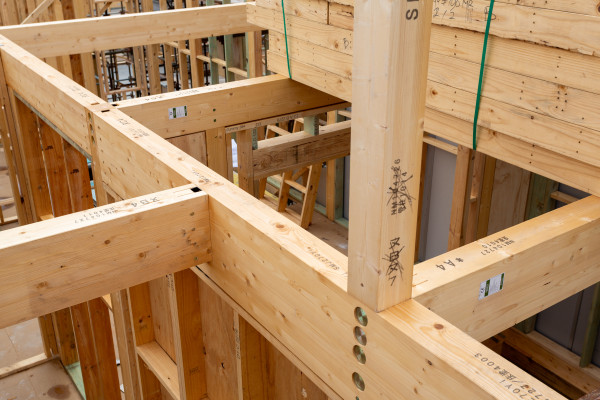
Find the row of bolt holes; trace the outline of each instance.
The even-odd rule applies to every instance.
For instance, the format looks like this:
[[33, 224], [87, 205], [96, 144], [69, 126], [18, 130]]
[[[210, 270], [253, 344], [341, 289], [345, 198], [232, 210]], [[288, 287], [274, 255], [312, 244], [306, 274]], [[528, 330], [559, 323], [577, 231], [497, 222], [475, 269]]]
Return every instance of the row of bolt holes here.
[[[361, 328], [367, 326], [368, 322], [368, 318], [365, 311], [360, 307], [356, 307], [354, 311], [354, 315], [357, 321], [361, 326], [360, 326], [355, 326], [354, 331], [354, 335], [358, 343], [363, 346], [366, 346], [367, 342], [366, 332]], [[362, 347], [356, 344], [353, 348], [353, 353], [357, 360], [361, 364], [366, 364], [366, 356], [364, 351]], [[364, 381], [362, 377], [359, 373], [355, 372], [352, 375], [352, 379], [356, 387], [361, 391], [365, 391], [365, 385]], [[358, 395], [355, 400], [359, 400]]]

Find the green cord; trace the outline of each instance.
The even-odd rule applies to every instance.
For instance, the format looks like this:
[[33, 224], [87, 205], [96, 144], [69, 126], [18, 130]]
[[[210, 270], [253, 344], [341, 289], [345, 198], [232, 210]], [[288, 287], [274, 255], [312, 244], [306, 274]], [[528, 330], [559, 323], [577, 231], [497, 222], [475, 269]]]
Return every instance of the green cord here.
[[473, 127], [473, 150], [476, 150], [476, 140], [477, 124], [480, 105], [481, 92], [483, 83], [483, 77], [485, 62], [487, 46], [488, 39], [490, 26], [491, 22], [494, 3], [494, 0], [490, 0], [490, 5], [488, 14], [483, 47], [478, 86], [477, 94]]
[[289, 54], [287, 33], [286, 22], [284, 4], [284, 0], [281, 0], [281, 4], [282, 8], [283, 16], [284, 31], [285, 39], [286, 50], [287, 62], [289, 76], [290, 80], [292, 77], [291, 71]]

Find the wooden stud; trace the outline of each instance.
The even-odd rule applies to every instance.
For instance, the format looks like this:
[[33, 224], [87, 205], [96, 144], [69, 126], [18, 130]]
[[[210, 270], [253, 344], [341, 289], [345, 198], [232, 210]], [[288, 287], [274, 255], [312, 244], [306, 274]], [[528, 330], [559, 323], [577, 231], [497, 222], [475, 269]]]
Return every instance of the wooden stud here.
[[35, 221], [40, 221], [44, 215], [52, 215], [52, 206], [47, 181], [39, 134], [38, 117], [21, 101], [14, 97], [19, 129], [18, 139], [21, 144], [22, 158], [25, 162], [25, 169], [28, 176], [28, 187], [29, 195], [33, 205]]
[[450, 230], [448, 242], [448, 250], [452, 250], [461, 246], [463, 231], [463, 219], [468, 179], [471, 157], [471, 150], [464, 146], [459, 146], [456, 164], [451, 214], [450, 223]]
[[189, 270], [184, 270], [171, 275], [170, 276], [172, 286], [170, 300], [173, 319], [173, 333], [175, 341], [175, 347], [179, 384], [180, 398], [184, 400], [203, 398], [207, 393], [207, 386], [205, 370], [205, 361], [200, 303], [199, 281], [193, 272]]

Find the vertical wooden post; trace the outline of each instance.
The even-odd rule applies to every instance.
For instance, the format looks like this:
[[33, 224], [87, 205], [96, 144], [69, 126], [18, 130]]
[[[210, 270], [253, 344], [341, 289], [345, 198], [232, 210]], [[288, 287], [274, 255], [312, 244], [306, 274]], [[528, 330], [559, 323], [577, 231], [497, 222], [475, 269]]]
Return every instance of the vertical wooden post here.
[[10, 180], [19, 222], [23, 224], [33, 221], [33, 212], [27, 195], [23, 162], [18, 144], [17, 135], [16, 119], [14, 109], [11, 103], [7, 85], [6, 84], [2, 62], [0, 58], [0, 99], [2, 107], [2, 111], [0, 121], [0, 134], [4, 147], [5, 155], [9, 172]]
[[206, 131], [207, 165], [210, 168], [224, 177], [228, 178], [228, 173], [227, 140], [229, 140], [224, 128], [213, 128]]
[[180, 392], [182, 400], [190, 400], [204, 398], [207, 394], [207, 389], [205, 369], [205, 362], [200, 304], [199, 280], [192, 270], [187, 269], [176, 273], [172, 275], [173, 283], [171, 287], [170, 298], [171, 311], [173, 319], [173, 331]]
[[[344, 158], [341, 158], [327, 161], [326, 204], [326, 211], [328, 219], [334, 221], [339, 218], [343, 217], [344, 166], [345, 162]], [[331, 111], [327, 113], [327, 123], [330, 124], [340, 122], [344, 119], [339, 115], [337, 111]]]
[[451, 213], [448, 244], [448, 250], [452, 250], [461, 246], [461, 241], [463, 234], [463, 219], [465, 207], [465, 200], [467, 192], [471, 155], [471, 149], [459, 144], [456, 162]]
[[247, 32], [245, 37], [246, 41], [247, 66], [248, 78], [258, 77], [263, 76], [262, 49], [262, 32], [259, 31], [255, 32]]
[[[209, 50], [210, 64], [209, 62], [210, 72], [211, 84], [219, 84], [219, 66], [211, 60], [215, 57], [217, 49], [217, 38], [213, 36], [208, 38]], [[212, 6], [215, 4], [213, 0], [207, 0], [207, 6]]]
[[19, 140], [26, 173], [28, 182], [27, 186], [33, 206], [34, 218], [31, 222], [37, 222], [52, 214], [52, 206], [47, 181], [39, 134], [38, 117], [24, 103], [12, 96], [14, 100], [18, 123]]
[[411, 297], [421, 156], [432, 2], [421, 0], [357, 0], [355, 4], [354, 35], [353, 50], [361, 57], [355, 57], [353, 67], [353, 116], [352, 120], [349, 255], [349, 292], [377, 311], [387, 308]]
[[255, 185], [252, 160], [253, 144], [255, 142], [253, 139], [253, 134], [255, 135], [257, 131], [248, 130], [237, 132], [236, 137], [238, 161], [238, 173], [239, 187], [251, 194], [256, 195], [255, 191], [258, 185]]

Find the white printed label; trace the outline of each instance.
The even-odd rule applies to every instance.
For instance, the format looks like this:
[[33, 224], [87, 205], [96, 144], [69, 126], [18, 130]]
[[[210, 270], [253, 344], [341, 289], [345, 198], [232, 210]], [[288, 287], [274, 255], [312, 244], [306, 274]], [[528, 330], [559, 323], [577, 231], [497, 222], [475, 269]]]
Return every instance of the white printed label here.
[[187, 117], [187, 106], [178, 106], [180, 107], [169, 108], [168, 112], [169, 114], [169, 119], [174, 119], [178, 118]]
[[481, 282], [479, 292], [479, 300], [489, 296], [498, 292], [503, 289], [505, 273], [502, 273], [486, 281]]

